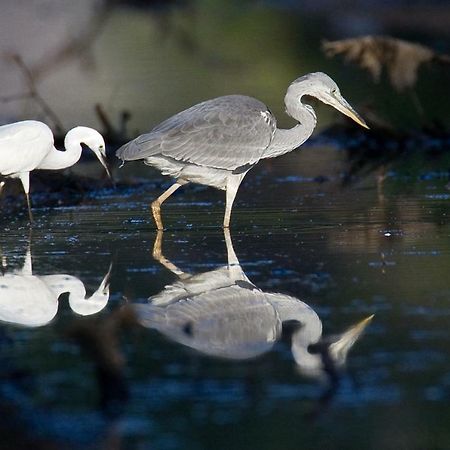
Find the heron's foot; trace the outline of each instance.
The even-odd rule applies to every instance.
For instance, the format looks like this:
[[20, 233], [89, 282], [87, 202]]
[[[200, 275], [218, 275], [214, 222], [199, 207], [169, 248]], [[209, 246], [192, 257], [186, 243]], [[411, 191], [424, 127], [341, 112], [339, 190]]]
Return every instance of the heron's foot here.
[[154, 220], [156, 224], [158, 231], [163, 231], [163, 225], [161, 217], [160, 209], [160, 204], [158, 200], [155, 200], [155, 201], [151, 203], [151, 208]]

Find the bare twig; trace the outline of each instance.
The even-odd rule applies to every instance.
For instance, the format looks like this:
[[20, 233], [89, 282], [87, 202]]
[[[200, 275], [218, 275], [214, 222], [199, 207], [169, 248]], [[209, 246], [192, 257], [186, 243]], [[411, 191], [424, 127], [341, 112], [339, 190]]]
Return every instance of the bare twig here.
[[32, 97], [32, 94], [28, 92], [29, 93], [16, 94], [8, 96], [2, 97], [0, 97], [0, 102], [2, 103], [6, 103], [21, 100], [28, 99]]
[[33, 75], [28, 67], [23, 60], [20, 55], [16, 54], [10, 54], [6, 56], [16, 64], [19, 69], [22, 73], [24, 77], [28, 87], [28, 94], [21, 94], [24, 96], [28, 95], [31, 98], [40, 106], [43, 111], [54, 123], [56, 130], [58, 134], [63, 134], [64, 130], [62, 123], [56, 114], [44, 99], [39, 93], [37, 89]]

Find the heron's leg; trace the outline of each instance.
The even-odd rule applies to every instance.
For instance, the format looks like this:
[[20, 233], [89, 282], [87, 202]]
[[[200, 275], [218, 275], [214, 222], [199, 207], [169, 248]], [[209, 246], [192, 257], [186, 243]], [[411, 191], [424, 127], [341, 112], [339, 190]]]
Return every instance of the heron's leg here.
[[228, 266], [229, 275], [231, 279], [236, 281], [239, 280], [245, 281], [252, 284], [247, 277], [241, 268], [240, 263], [238, 259], [234, 250], [230, 232], [230, 228], [224, 228], [224, 235], [227, 252]]
[[229, 228], [225, 228], [224, 231], [224, 235], [227, 252], [228, 264], [228, 266], [236, 265], [240, 264], [234, 250], [230, 232]]
[[29, 195], [29, 189], [30, 185], [29, 180], [29, 172], [24, 172], [19, 174], [19, 177], [22, 183], [24, 190], [26, 198], [27, 204], [30, 223], [33, 222], [33, 218], [31, 210], [31, 205]]
[[161, 217], [160, 210], [162, 203], [174, 193], [179, 187], [180, 187], [187, 183], [185, 182], [178, 181], [175, 183], [154, 201], [151, 203], [151, 207], [154, 219], [158, 230], [163, 230], [163, 226]]
[[5, 181], [1, 181], [3, 182], [0, 182], [0, 197], [1, 195], [1, 194], [5, 185]]
[[163, 231], [159, 230], [158, 229], [157, 233], [153, 248], [153, 252], [152, 255], [154, 259], [173, 273], [182, 279], [189, 277], [191, 275], [184, 272], [171, 262], [165, 257], [163, 256], [162, 251], [162, 247]]
[[224, 220], [223, 225], [224, 228], [229, 228], [231, 215], [232, 206], [241, 182], [245, 175], [245, 173], [237, 175], [230, 175], [227, 182], [226, 191], [226, 204]]
[[153, 247], [152, 255], [155, 260], [160, 261], [160, 260], [163, 256], [162, 255], [162, 247], [163, 231], [159, 230], [157, 232], [155, 241]]

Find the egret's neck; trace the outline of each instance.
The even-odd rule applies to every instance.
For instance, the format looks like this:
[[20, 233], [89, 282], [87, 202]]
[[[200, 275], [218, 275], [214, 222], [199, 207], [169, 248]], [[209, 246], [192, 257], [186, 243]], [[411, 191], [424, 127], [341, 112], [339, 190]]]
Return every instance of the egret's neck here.
[[86, 290], [84, 285], [81, 280], [73, 276], [64, 274], [55, 274], [53, 275], [42, 276], [41, 278], [47, 285], [54, 294], [57, 299], [64, 293], [69, 293], [69, 303], [72, 310], [78, 314], [83, 315], [88, 315], [96, 313], [105, 307], [109, 298], [109, 291], [105, 291], [103, 283], [100, 286], [89, 298], [86, 298]]
[[76, 138], [69, 130], [66, 136], [64, 143], [65, 151], [58, 151], [54, 146], [52, 149], [41, 162], [37, 168], [41, 169], [58, 170], [70, 167], [78, 162], [81, 156], [82, 151], [81, 140]]
[[39, 277], [44, 281], [54, 294], [57, 299], [64, 293], [68, 293], [72, 297], [81, 298], [85, 298], [86, 292], [85, 287], [81, 280], [73, 276], [65, 274], [55, 274], [51, 275], [46, 275]]
[[286, 113], [299, 122], [296, 126], [290, 129], [276, 129], [272, 142], [265, 153], [264, 158], [269, 158], [279, 156], [289, 152], [297, 148], [305, 142], [311, 135], [317, 123], [317, 119], [314, 111], [312, 107], [301, 102], [301, 98], [306, 92], [299, 91], [298, 88], [294, 94], [290, 87], [285, 97]]

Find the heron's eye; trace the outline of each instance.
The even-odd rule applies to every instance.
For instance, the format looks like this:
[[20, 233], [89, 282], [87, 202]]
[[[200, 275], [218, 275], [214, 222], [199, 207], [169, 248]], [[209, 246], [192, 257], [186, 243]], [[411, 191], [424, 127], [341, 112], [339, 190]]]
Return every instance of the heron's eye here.
[[333, 95], [337, 93], [337, 88], [333, 88], [331, 91], [331, 95], [332, 93]]

